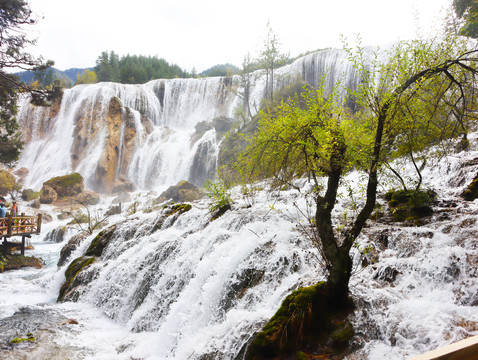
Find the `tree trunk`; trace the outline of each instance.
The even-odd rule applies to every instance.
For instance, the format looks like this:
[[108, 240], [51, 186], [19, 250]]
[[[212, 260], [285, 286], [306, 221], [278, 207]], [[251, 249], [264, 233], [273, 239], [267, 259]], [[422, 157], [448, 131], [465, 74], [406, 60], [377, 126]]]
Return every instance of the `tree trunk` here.
[[317, 195], [316, 202], [316, 213], [315, 217], [317, 230], [323, 251], [329, 273], [327, 281], [330, 292], [330, 299], [338, 305], [346, 303], [348, 292], [348, 285], [351, 273], [351, 260], [347, 251], [340, 247], [334, 232], [332, 221], [332, 211], [336, 202], [339, 185], [343, 170], [343, 164], [346, 148], [343, 142], [338, 139], [333, 147], [329, 165], [330, 166], [326, 193], [323, 197]]

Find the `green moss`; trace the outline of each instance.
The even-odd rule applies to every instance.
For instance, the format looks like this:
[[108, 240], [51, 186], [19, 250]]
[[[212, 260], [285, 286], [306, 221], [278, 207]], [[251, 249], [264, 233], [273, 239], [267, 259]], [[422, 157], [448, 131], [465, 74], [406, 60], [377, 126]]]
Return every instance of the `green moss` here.
[[4, 258], [3, 255], [0, 259], [0, 272], [19, 269], [25, 267], [33, 267], [38, 269], [42, 268], [43, 264], [41, 259], [31, 256], [15, 255], [6, 255]]
[[30, 201], [38, 199], [40, 196], [40, 192], [37, 192], [31, 189], [26, 189], [22, 191], [22, 199], [26, 201]]
[[346, 345], [351, 340], [354, 335], [354, 330], [352, 325], [347, 321], [343, 321], [345, 322], [340, 322], [335, 330], [331, 333], [330, 337], [334, 343], [335, 347], [342, 347]]
[[267, 358], [277, 356], [279, 352], [289, 351], [295, 348], [298, 342], [299, 344], [305, 334], [309, 330], [313, 332], [323, 324], [323, 313], [325, 302], [326, 282], [321, 282], [313, 286], [297, 289], [287, 296], [275, 314], [256, 336], [248, 351], [248, 358], [253, 358], [256, 356]]
[[181, 214], [190, 210], [191, 210], [192, 206], [191, 204], [185, 203], [180, 203], [178, 204], [173, 204], [171, 207], [171, 212], [167, 215], [169, 216], [179, 212]]
[[66, 278], [64, 283], [60, 289], [59, 294], [57, 301], [62, 301], [64, 296], [69, 289], [71, 284], [80, 271], [95, 261], [95, 257], [89, 257], [83, 256], [74, 260], [69, 266], [65, 272], [65, 278]]
[[55, 177], [51, 179], [44, 183], [44, 185], [47, 185], [54, 189], [60, 198], [68, 196], [73, 196], [78, 194], [82, 192], [84, 188], [84, 180], [82, 176], [78, 173], [75, 173], [66, 175]]
[[248, 350], [245, 359], [250, 360], [277, 358], [293, 358], [295, 353], [298, 359], [308, 359], [307, 349], [323, 349], [324, 353], [337, 352], [343, 351], [353, 335], [353, 327], [346, 319], [353, 307], [351, 302], [339, 307], [331, 294], [327, 282], [320, 282], [313, 286], [298, 289], [288, 295], [272, 318], [255, 337]]
[[53, 187], [58, 185], [64, 187], [69, 187], [83, 182], [83, 177], [78, 173], [74, 173], [72, 174], [55, 177], [44, 183], [49, 186]]
[[109, 243], [110, 240], [116, 229], [114, 225], [100, 232], [93, 240], [87, 250], [85, 254], [87, 256], [93, 256], [97, 257], [101, 256], [103, 251]]
[[474, 179], [463, 192], [461, 195], [461, 197], [468, 201], [472, 201], [478, 198], [478, 174]]
[[419, 190], [393, 190], [386, 193], [385, 197], [391, 209], [390, 211], [394, 219], [398, 221], [412, 220], [419, 219], [423, 217], [431, 215], [433, 211], [431, 207], [432, 202], [436, 199], [436, 193], [430, 190], [425, 191]]
[[32, 342], [34, 342], [36, 340], [32, 333], [28, 333], [27, 336], [28, 337], [16, 338], [12, 339], [9, 343], [16, 344], [27, 341]]

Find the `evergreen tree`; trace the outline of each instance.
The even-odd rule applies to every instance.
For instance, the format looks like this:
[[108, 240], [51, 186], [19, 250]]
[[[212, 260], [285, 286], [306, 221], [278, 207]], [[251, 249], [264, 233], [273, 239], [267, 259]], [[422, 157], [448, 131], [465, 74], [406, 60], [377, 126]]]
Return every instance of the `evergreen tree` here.
[[474, 0], [453, 0], [453, 7], [458, 17], [464, 21], [464, 23], [460, 30], [460, 34], [463, 35], [474, 38], [478, 38], [478, 1]]
[[52, 94], [46, 91], [36, 89], [22, 82], [14, 75], [7, 73], [8, 69], [18, 68], [22, 70], [43, 71], [53, 65], [52, 61], [45, 62], [40, 58], [35, 58], [24, 50], [28, 45], [34, 45], [35, 41], [28, 38], [23, 26], [34, 24], [36, 20], [32, 17], [32, 13], [27, 2], [23, 0], [0, 1], [0, 163], [11, 164], [17, 160], [23, 146], [18, 129], [18, 125], [15, 117], [17, 113], [17, 100], [19, 92], [27, 92], [31, 94], [33, 103], [39, 105], [45, 105]]

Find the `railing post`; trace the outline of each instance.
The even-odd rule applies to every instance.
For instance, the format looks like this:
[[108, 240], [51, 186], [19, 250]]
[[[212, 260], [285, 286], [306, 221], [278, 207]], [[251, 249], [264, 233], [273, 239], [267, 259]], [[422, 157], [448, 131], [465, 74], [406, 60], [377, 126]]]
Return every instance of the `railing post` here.
[[38, 218], [37, 222], [38, 220], [37, 226], [37, 230], [36, 234], [40, 234], [41, 228], [42, 216], [41, 212], [39, 215], [38, 213]]
[[7, 217], [8, 221], [7, 219], [7, 235], [9, 238], [12, 234], [12, 222], [13, 222], [12, 218], [12, 214], [9, 214]]

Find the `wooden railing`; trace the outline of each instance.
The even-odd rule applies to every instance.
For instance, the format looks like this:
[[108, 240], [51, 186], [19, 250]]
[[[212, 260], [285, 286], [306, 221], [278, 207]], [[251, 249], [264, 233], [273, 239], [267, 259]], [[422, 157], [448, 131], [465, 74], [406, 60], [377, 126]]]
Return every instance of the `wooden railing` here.
[[457, 342], [444, 347], [413, 358], [408, 360], [473, 360], [478, 359], [478, 336], [474, 336]]
[[40, 234], [41, 229], [42, 215], [40, 214], [37, 216], [26, 216], [22, 213], [21, 216], [13, 217], [10, 214], [6, 217], [0, 219], [0, 237], [22, 236], [23, 235]]

